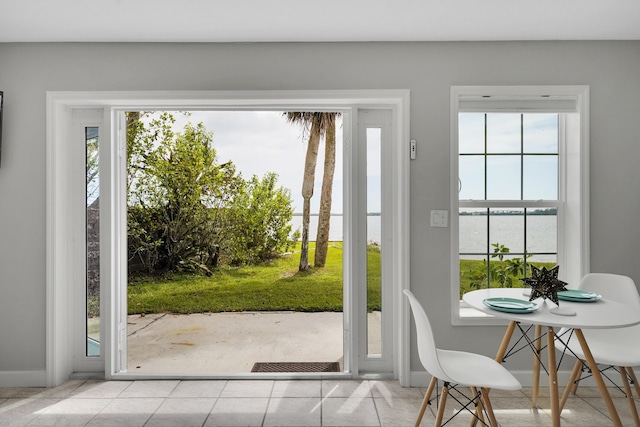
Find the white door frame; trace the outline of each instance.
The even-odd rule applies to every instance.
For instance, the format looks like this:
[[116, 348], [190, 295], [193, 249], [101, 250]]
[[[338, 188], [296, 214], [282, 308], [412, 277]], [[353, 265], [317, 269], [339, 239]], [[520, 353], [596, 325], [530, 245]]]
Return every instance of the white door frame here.
[[[235, 91], [121, 92], [47, 92], [46, 187], [46, 238], [46, 305], [47, 309], [46, 344], [46, 370], [47, 386], [55, 386], [65, 382], [74, 371], [73, 362], [74, 334], [70, 332], [73, 321], [70, 298], [73, 289], [74, 249], [80, 242], [73, 241], [73, 226], [70, 214], [72, 179], [69, 169], [72, 140], [72, 108], [104, 108], [104, 125], [101, 130], [101, 145], [108, 153], [101, 150], [101, 188], [111, 195], [110, 188], [118, 187], [127, 172], [118, 167], [118, 157], [124, 153], [124, 146], [103, 143], [124, 139], [116, 134], [123, 132], [116, 127], [118, 112], [132, 108], [162, 109], [253, 108], [287, 107], [296, 109], [341, 108], [383, 108], [392, 110], [393, 120], [397, 125], [392, 138], [391, 179], [393, 239], [391, 246], [393, 253], [393, 270], [390, 274], [393, 282], [394, 375], [402, 385], [409, 385], [409, 314], [401, 292], [409, 286], [409, 90], [359, 90], [355, 91]], [[101, 252], [109, 255], [101, 263], [101, 282], [108, 284], [126, 279], [126, 272], [122, 270], [119, 260], [126, 248], [122, 243], [112, 245], [110, 236], [120, 235], [127, 226], [117, 219], [123, 215], [110, 215], [127, 209], [123, 200], [101, 198], [101, 218], [108, 218], [101, 226]], [[120, 355], [116, 354], [118, 338], [122, 339], [126, 326], [117, 320], [123, 316], [116, 308], [124, 296], [112, 293], [112, 286], [101, 286], [104, 311], [100, 319], [104, 324], [104, 377], [110, 380], [116, 372]], [[353, 346], [355, 338], [349, 331], [360, 330], [352, 312], [345, 320], [345, 340]], [[351, 136], [345, 136], [345, 159], [352, 141]], [[346, 203], [351, 195], [345, 194]]]
[[[358, 183], [353, 187], [357, 192], [352, 199], [357, 200], [354, 207], [352, 224], [357, 228], [351, 241], [354, 242], [354, 258], [358, 260], [352, 272], [354, 276], [352, 280], [353, 286], [359, 297], [354, 301], [353, 308], [359, 323], [357, 368], [353, 373], [360, 374], [374, 373], [379, 374], [388, 374], [394, 372], [393, 359], [393, 278], [390, 273], [394, 270], [392, 254], [393, 236], [390, 210], [393, 206], [393, 202], [389, 177], [392, 170], [392, 162], [384, 161], [393, 157], [393, 146], [389, 143], [393, 138], [393, 126], [392, 111], [388, 109], [370, 109], [358, 108], [354, 115], [352, 122], [357, 129], [354, 133], [356, 143], [352, 145], [356, 153], [353, 174]], [[367, 180], [369, 166], [367, 162], [369, 147], [367, 136], [367, 129], [379, 129], [381, 141], [380, 151], [381, 161], [380, 166], [381, 182], [381, 281], [381, 354], [369, 355], [369, 332], [367, 292], [368, 287], [367, 236], [368, 191]]]

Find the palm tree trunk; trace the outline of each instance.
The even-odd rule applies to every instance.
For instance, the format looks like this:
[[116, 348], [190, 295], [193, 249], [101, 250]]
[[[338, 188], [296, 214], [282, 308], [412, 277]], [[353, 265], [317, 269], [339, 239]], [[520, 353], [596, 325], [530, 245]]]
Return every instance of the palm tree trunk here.
[[332, 115], [328, 121], [325, 136], [325, 149], [324, 170], [321, 194], [319, 213], [318, 225], [314, 263], [314, 267], [324, 267], [326, 263], [328, 248], [332, 199], [332, 187], [335, 168], [336, 145], [335, 136], [335, 113], [327, 113]]
[[309, 268], [310, 264], [308, 259], [309, 247], [309, 233], [310, 211], [310, 198], [304, 198], [303, 201], [302, 233], [301, 251], [299, 267], [299, 271], [303, 271]]
[[310, 267], [308, 256], [309, 242], [310, 203], [313, 192], [319, 142], [320, 138], [320, 123], [318, 118], [314, 115], [312, 120], [312, 124], [310, 132], [306, 155], [302, 189], [303, 203], [302, 242], [300, 262], [299, 267], [299, 271], [304, 271]]

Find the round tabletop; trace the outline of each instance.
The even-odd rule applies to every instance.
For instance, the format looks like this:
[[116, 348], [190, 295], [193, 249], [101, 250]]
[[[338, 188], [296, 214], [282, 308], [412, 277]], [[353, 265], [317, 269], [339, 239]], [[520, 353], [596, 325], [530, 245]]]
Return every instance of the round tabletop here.
[[561, 309], [575, 312], [575, 315], [570, 316], [555, 314], [549, 310], [557, 305], [551, 301], [540, 298], [533, 300], [539, 306], [535, 311], [528, 313], [510, 313], [493, 310], [485, 305], [483, 301], [488, 298], [511, 298], [529, 301], [529, 296], [524, 294], [530, 289], [516, 288], [494, 288], [473, 291], [463, 294], [463, 301], [479, 311], [498, 317], [523, 323], [557, 327], [564, 327], [580, 329], [604, 329], [624, 327], [640, 324], [640, 312], [627, 305], [605, 298], [592, 302], [580, 302], [558, 301]]

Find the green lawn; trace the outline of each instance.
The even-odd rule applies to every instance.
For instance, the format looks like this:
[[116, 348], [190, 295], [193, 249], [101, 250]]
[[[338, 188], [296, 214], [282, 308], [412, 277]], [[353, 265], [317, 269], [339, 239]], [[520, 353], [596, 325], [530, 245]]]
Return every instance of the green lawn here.
[[[315, 312], [326, 311], [341, 312], [343, 308], [342, 242], [330, 242], [326, 266], [322, 268], [312, 268], [305, 272], [298, 272], [299, 250], [274, 260], [267, 265], [240, 267], [221, 267], [210, 277], [185, 273], [168, 275], [164, 277], [138, 277], [130, 279], [128, 289], [128, 314], [155, 313], [192, 313], [248, 311], [292, 311]], [[371, 246], [368, 255], [368, 311], [380, 310], [380, 250]], [[476, 270], [483, 261], [461, 260], [461, 294], [473, 290], [467, 272]], [[513, 287], [523, 287], [521, 280], [513, 279]], [[554, 263], [535, 263], [539, 266], [553, 267]], [[314, 242], [310, 246], [310, 257], [314, 252]]]
[[[213, 276], [186, 274], [174, 274], [163, 277], [140, 277], [130, 279], [128, 289], [128, 314], [173, 312], [174, 313], [226, 312], [241, 311], [274, 311], [283, 310], [312, 312], [327, 311], [341, 312], [343, 303], [342, 256], [342, 242], [330, 242], [326, 266], [322, 268], [312, 268], [305, 272], [298, 272], [299, 251], [281, 257], [264, 266], [232, 267], [222, 267], [214, 271]], [[368, 252], [369, 278], [369, 310], [380, 310], [380, 252], [374, 248]], [[314, 243], [310, 243], [310, 256], [313, 256]]]
[[[470, 260], [460, 259], [460, 297], [462, 300], [462, 295], [467, 292], [478, 289], [471, 286], [471, 280], [469, 276], [469, 272], [476, 271], [483, 266], [482, 260]], [[524, 288], [523, 282], [514, 276], [512, 279], [512, 287], [517, 288]], [[555, 263], [543, 262], [535, 262], [534, 265], [540, 268], [544, 267], [551, 268], [555, 266]]]

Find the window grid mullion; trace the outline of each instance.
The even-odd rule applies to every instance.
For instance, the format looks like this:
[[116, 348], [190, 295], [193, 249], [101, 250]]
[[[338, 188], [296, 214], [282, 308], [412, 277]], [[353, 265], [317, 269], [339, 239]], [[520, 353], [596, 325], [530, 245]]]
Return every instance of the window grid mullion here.
[[[487, 287], [491, 288], [491, 263], [489, 254], [490, 252], [491, 230], [490, 226], [491, 224], [490, 208], [486, 207], [487, 235], [486, 233], [487, 238], [485, 246], [486, 267]], [[488, 132], [487, 128], [488, 118], [488, 114], [484, 113], [484, 118], [484, 192], [484, 200], [488, 200]]]
[[520, 199], [524, 201], [524, 142], [524, 116], [522, 113], [520, 116]]
[[[520, 114], [520, 141], [521, 163], [520, 173], [521, 177], [520, 182], [521, 200], [524, 200], [524, 114]], [[524, 277], [527, 278], [527, 252], [528, 248], [527, 239], [527, 225], [528, 221], [527, 214], [529, 208], [525, 207], [523, 221], [524, 221], [523, 228], [523, 249]]]

